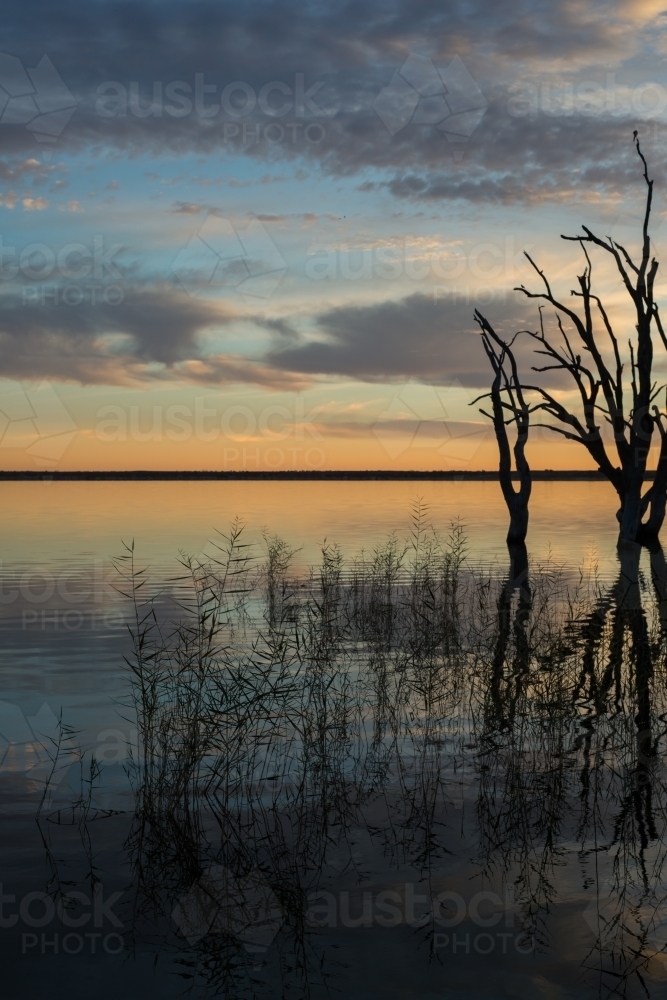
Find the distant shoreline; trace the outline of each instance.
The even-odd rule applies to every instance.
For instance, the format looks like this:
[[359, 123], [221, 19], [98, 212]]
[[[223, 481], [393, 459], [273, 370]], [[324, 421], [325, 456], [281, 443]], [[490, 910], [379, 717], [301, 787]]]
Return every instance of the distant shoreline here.
[[[334, 471], [167, 471], [136, 470], [122, 471], [55, 471], [51, 472], [35, 470], [15, 471], [0, 471], [0, 481], [218, 481], [443, 481], [498, 481], [498, 473], [493, 471], [394, 471], [390, 470]], [[606, 481], [602, 473], [596, 470], [533, 470], [532, 475], [533, 481]], [[654, 472], [648, 472], [645, 478], [650, 481], [654, 478]]]

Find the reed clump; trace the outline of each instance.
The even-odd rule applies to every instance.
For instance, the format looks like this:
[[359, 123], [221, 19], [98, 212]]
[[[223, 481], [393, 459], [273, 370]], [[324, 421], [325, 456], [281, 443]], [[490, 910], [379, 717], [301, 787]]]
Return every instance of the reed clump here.
[[[470, 826], [470, 861], [483, 878], [512, 886], [523, 931], [540, 947], [548, 945], [548, 917], [556, 901], [564, 841], [579, 840], [582, 866], [599, 869], [599, 844], [608, 842], [611, 885], [619, 886], [620, 914], [600, 932], [594, 949], [599, 968], [625, 954], [629, 976], [650, 960], [649, 927], [644, 928], [645, 947], [633, 951], [624, 932], [628, 914], [658, 903], [667, 801], [657, 777], [665, 699], [665, 584], [655, 559], [653, 578], [607, 584], [590, 575], [573, 582], [554, 564], [489, 575], [467, 564], [465, 533], [457, 523], [442, 537], [430, 527], [424, 505], [416, 504], [409, 539], [393, 536], [372, 551], [346, 561], [336, 544], [324, 543], [319, 564], [304, 574], [295, 569], [294, 553], [283, 540], [267, 533], [258, 557], [236, 522], [205, 561], [183, 556], [172, 604], [151, 596], [150, 580], [130, 547], [119, 561], [123, 591], [132, 603], [131, 644], [132, 699], [140, 740], [131, 768], [137, 809], [128, 843], [136, 880], [138, 911], [170, 913], [195, 884], [210, 895], [214, 870], [240, 886], [265, 886], [281, 915], [280, 953], [285, 975], [315, 976], [306, 924], [307, 900], [322, 887], [407, 869], [430, 881], [446, 870], [464, 804]], [[238, 947], [244, 936], [218, 916], [197, 937], [207, 986], [241, 991], [249, 970]]]

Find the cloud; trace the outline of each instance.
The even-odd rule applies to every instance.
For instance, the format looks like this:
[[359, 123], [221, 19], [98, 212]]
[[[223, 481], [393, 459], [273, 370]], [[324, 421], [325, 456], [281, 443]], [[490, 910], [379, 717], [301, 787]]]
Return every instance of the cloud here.
[[263, 362], [239, 355], [219, 354], [200, 359], [192, 360], [178, 364], [175, 369], [177, 374], [190, 382], [208, 385], [243, 384], [256, 385], [266, 389], [288, 391], [300, 391], [311, 385], [313, 380], [300, 373], [285, 372]]
[[193, 215], [198, 214], [205, 210], [206, 206], [201, 204], [178, 201], [170, 211], [175, 214], [188, 214]]
[[314, 380], [308, 375], [283, 371], [265, 360], [232, 353], [211, 353], [206, 349], [210, 333], [218, 333], [240, 319], [286, 339], [291, 333], [285, 322], [251, 315], [241, 316], [225, 304], [192, 297], [167, 284], [147, 287], [124, 287], [124, 300], [116, 305], [86, 301], [77, 305], [38, 303], [30, 296], [8, 292], [0, 296], [0, 377], [31, 380], [48, 379], [94, 385], [137, 385], [162, 382], [185, 382], [205, 385], [248, 384], [270, 389], [302, 390]]
[[0, 299], [0, 374], [6, 377], [31, 379], [44, 378], [100, 384], [124, 384], [139, 379], [172, 378], [177, 363], [201, 356], [200, 337], [208, 329], [227, 326], [236, 315], [222, 306], [194, 299], [166, 286], [128, 289], [119, 305], [85, 301], [75, 305], [40, 303], [16, 294], [5, 294]]
[[0, 181], [10, 181], [20, 179], [26, 180], [30, 178], [42, 180], [47, 180], [52, 173], [63, 169], [62, 164], [44, 163], [32, 156], [24, 159], [15, 159], [11, 162], [0, 160]]
[[[317, 317], [317, 329], [322, 338], [277, 347], [266, 355], [266, 360], [277, 368], [317, 376], [343, 376], [368, 381], [397, 381], [411, 377], [435, 384], [449, 384], [454, 377], [469, 386], [484, 386], [488, 381], [488, 368], [473, 318], [473, 307], [470, 303], [435, 300], [433, 296], [417, 293], [397, 301], [388, 301], [370, 305], [347, 305], [334, 308]], [[534, 310], [522, 303], [509, 300], [493, 302], [486, 310], [499, 333], [508, 335], [527, 323]]]
[[[16, 7], [8, 19], [16, 52], [45, 50], [78, 101], [76, 111], [58, 140], [63, 148], [105, 147], [117, 153], [219, 153], [269, 161], [295, 158], [336, 176], [363, 175], [375, 170], [394, 196], [416, 200], [457, 199], [499, 202], [553, 200], [558, 194], [597, 185], [603, 193], [618, 192], [637, 181], [624, 153], [633, 127], [648, 116], [632, 106], [592, 114], [580, 108], [556, 117], [541, 109], [535, 121], [509, 112], [513, 85], [568, 86], [592, 80], [605, 86], [608, 73], [626, 67], [639, 87], [665, 72], [659, 61], [640, 60], [653, 52], [660, 6], [652, 0], [629, 0], [621, 4], [556, 2], [471, 0], [469, 4], [413, 5], [364, 0], [343, 18], [327, 6], [298, 4], [292, 0], [272, 0], [264, 6], [231, 4], [231, 0], [197, 0], [191, 3], [139, 1], [126, 8], [104, 0], [92, 7], [81, 0], [65, 0], [56, 8], [45, 0], [37, 0], [29, 9]], [[437, 67], [460, 55], [490, 105], [467, 145], [464, 168], [453, 161], [452, 148], [436, 128], [411, 124], [392, 137], [373, 108], [373, 102], [411, 52], [426, 52]], [[220, 111], [220, 94], [232, 81], [240, 81], [258, 95], [273, 80], [297, 92], [297, 75], [303, 88], [318, 87], [311, 103], [323, 113], [313, 117], [293, 108], [286, 118], [256, 106], [246, 117]], [[249, 129], [293, 120], [303, 125], [316, 120], [325, 132], [322, 142], [244, 142], [243, 128], [230, 140], [224, 124], [236, 120]], [[209, 116], [165, 113], [167, 85], [179, 80], [192, 89], [197, 73], [215, 90], [218, 112]], [[34, 161], [35, 142], [28, 129], [7, 127], [2, 136], [6, 159], [0, 173], [9, 176]], [[132, 105], [122, 115], [103, 117], [96, 108], [99, 86], [110, 81], [122, 87]], [[161, 114], [147, 113], [157, 83]], [[105, 54], [95, 61], [80, 58], [83, 50]], [[31, 165], [35, 174], [47, 168]]]
[[50, 203], [42, 197], [33, 198], [31, 197], [26, 197], [22, 199], [22, 204], [25, 211], [40, 211], [46, 209]]
[[[237, 313], [224, 303], [188, 296], [167, 285], [125, 287], [123, 301], [116, 305], [86, 301], [75, 305], [40, 303], [15, 293], [0, 295], [0, 377], [35, 380], [44, 378], [84, 384], [131, 385], [165, 382], [183, 382], [212, 385], [247, 384], [274, 390], [299, 391], [311, 385], [341, 377], [371, 383], [397, 383], [411, 378], [433, 385], [450, 385], [454, 380], [473, 388], [488, 386], [489, 372], [470, 302], [441, 299], [420, 292], [398, 300], [359, 305], [351, 304], [332, 308], [311, 318], [314, 335], [307, 339], [284, 318], [257, 313]], [[499, 297], [481, 308], [501, 337], [511, 338], [517, 330], [536, 327], [536, 306], [518, 296]], [[255, 327], [258, 335], [270, 336], [273, 346], [256, 356], [209, 349], [223, 331], [238, 334], [237, 323]], [[538, 362], [530, 339], [523, 336], [514, 347], [524, 378], [534, 380], [530, 367]], [[567, 376], [551, 372], [539, 376], [541, 385], [571, 389]]]

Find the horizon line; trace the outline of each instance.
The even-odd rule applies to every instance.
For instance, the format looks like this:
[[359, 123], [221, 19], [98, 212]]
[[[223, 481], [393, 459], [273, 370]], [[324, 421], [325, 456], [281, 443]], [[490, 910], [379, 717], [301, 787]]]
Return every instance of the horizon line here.
[[[480, 470], [310, 470], [293, 471], [275, 470], [225, 470], [53, 470], [43, 469], [39, 470], [0, 470], [0, 481], [41, 481], [45, 480], [66, 481], [223, 481], [231, 480], [264, 481], [419, 481], [498, 481], [499, 475], [498, 471]], [[580, 480], [607, 481], [601, 470], [561, 470], [541, 469], [530, 472], [534, 481], [575, 481]], [[655, 471], [648, 471], [645, 475], [645, 480], [650, 481], [655, 477]], [[511, 477], [518, 481], [518, 473], [514, 472]]]

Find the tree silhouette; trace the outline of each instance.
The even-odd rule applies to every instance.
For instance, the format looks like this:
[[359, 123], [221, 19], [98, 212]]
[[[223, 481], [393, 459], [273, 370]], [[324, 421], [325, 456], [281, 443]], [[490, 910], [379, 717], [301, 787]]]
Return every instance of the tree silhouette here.
[[[526, 539], [531, 472], [524, 454], [531, 414], [540, 411], [553, 420], [536, 424], [584, 446], [618, 495], [619, 542], [651, 544], [657, 537], [664, 521], [667, 498], [667, 414], [656, 402], [666, 386], [654, 382], [654, 331], [667, 351], [667, 340], [655, 298], [655, 285], [659, 264], [651, 254], [649, 227], [653, 202], [653, 182], [635, 130], [633, 138], [646, 187], [640, 261], [634, 261], [626, 248], [610, 237], [600, 238], [584, 225], [582, 235], [560, 237], [580, 244], [586, 263], [570, 295], [580, 300], [580, 308], [570, 307], [558, 298], [546, 274], [526, 251], [525, 256], [542, 281], [544, 290], [536, 293], [522, 285], [514, 289], [530, 299], [538, 299], [553, 307], [558, 339], [554, 339], [545, 327], [544, 305], [539, 306], [539, 329], [519, 331], [533, 339], [536, 353], [548, 362], [532, 369], [536, 373], [568, 372], [580, 399], [579, 411], [570, 408], [544, 385], [521, 382], [512, 348], [516, 335], [509, 344], [501, 339], [486, 318], [476, 311], [475, 320], [481, 328], [483, 344], [494, 374], [490, 392], [477, 398], [491, 398], [492, 413], [481, 411], [493, 421], [500, 454], [500, 483], [510, 514], [509, 542]], [[586, 244], [602, 249], [612, 258], [634, 311], [634, 332], [629, 336], [626, 357], [607, 309], [592, 287], [593, 263]], [[652, 484], [645, 490], [650, 447], [656, 432], [660, 441], [659, 456]], [[512, 423], [516, 426], [515, 461], [520, 483], [518, 492], [512, 486], [511, 456], [507, 428]], [[610, 425], [616, 456], [601, 433], [601, 423]]]
[[[490, 391], [474, 400], [473, 404], [482, 399], [491, 398], [492, 414], [480, 409], [483, 414], [492, 420], [499, 451], [499, 478], [502, 491], [510, 516], [510, 524], [507, 537], [507, 545], [523, 544], [527, 533], [529, 513], [528, 505], [532, 486], [531, 471], [524, 452], [528, 439], [531, 409], [525, 400], [512, 347], [514, 341], [508, 344], [500, 338], [488, 321], [479, 311], [475, 309], [475, 320], [480, 328], [482, 342], [494, 375]], [[512, 449], [519, 480], [519, 490], [513, 488]], [[511, 448], [507, 427], [511, 424], [515, 424], [516, 434], [513, 449]]]
[[[527, 252], [525, 256], [542, 280], [545, 291], [533, 293], [523, 285], [516, 289], [531, 299], [541, 299], [554, 308], [559, 337], [557, 343], [546, 333], [542, 306], [539, 331], [525, 331], [536, 343], [536, 353], [546, 358], [548, 363], [532, 369], [537, 372], [562, 371], [570, 374], [581, 400], [580, 415], [569, 409], [542, 385], [523, 385], [524, 390], [534, 392], [540, 401], [536, 406], [556, 422], [538, 424], [584, 446], [616, 491], [621, 505], [617, 514], [620, 526], [619, 542], [649, 541], [656, 538], [664, 521], [667, 486], [667, 416], [655, 402], [665, 386], [656, 386], [653, 377], [653, 336], [656, 329], [665, 349], [667, 343], [654, 293], [659, 262], [652, 256], [649, 229], [654, 187], [635, 131], [633, 140], [643, 168], [646, 200], [642, 230], [641, 260], [635, 262], [626, 248], [610, 237], [600, 238], [584, 225], [582, 235], [561, 237], [579, 243], [586, 262], [572, 296], [582, 301], [580, 311], [560, 301], [546, 276]], [[635, 318], [634, 331], [628, 339], [628, 354], [625, 361], [608, 311], [592, 286], [592, 261], [586, 244], [602, 249], [613, 259], [624, 288], [631, 301]], [[660, 438], [660, 451], [654, 482], [644, 493], [650, 445], [656, 430]], [[598, 422], [600, 415], [611, 428], [617, 458], [611, 458]]]

